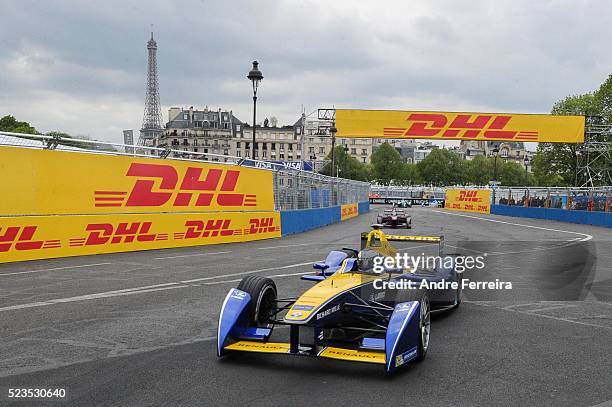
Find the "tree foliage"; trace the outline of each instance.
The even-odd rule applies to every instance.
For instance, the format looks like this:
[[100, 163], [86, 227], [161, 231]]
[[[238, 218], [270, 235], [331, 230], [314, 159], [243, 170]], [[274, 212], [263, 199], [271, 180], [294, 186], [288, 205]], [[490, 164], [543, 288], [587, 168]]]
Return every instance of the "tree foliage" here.
[[402, 173], [403, 161], [398, 151], [388, 143], [385, 142], [378, 147], [373, 153], [371, 157], [372, 177], [375, 181], [382, 185], [389, 185], [395, 180], [401, 179]]
[[32, 134], [39, 134], [36, 129], [27, 122], [17, 121], [15, 117], [11, 115], [6, 115], [0, 119], [0, 131], [19, 133]]
[[432, 184], [438, 186], [461, 184], [466, 181], [466, 175], [467, 164], [454, 152], [439, 148], [433, 150], [421, 161], [417, 165], [418, 170], [422, 179], [425, 184]]
[[[336, 172], [339, 177], [354, 180], [366, 181], [369, 179], [368, 168], [365, 164], [360, 163], [358, 160], [347, 153], [342, 146], [337, 146], [334, 148], [335, 162], [335, 167], [334, 172]], [[331, 151], [326, 158], [330, 163], [326, 164], [320, 173], [326, 175], [330, 175], [331, 168]]]

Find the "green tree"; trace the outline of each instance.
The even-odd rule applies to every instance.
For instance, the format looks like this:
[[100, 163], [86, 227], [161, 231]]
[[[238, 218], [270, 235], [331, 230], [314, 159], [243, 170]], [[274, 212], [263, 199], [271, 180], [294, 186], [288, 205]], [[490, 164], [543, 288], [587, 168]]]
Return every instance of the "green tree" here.
[[6, 115], [0, 119], [0, 131], [19, 133], [32, 134], [39, 134], [36, 129], [27, 122], [17, 121], [14, 116], [10, 115]]
[[403, 161], [398, 151], [393, 147], [389, 143], [385, 142], [378, 147], [373, 153], [371, 157], [372, 178], [380, 184], [385, 185], [389, 185], [395, 180], [400, 179], [402, 175]]
[[[536, 178], [539, 185], [554, 185], [567, 186], [580, 184], [582, 180], [576, 180], [579, 145], [570, 143], [539, 143], [532, 166]], [[601, 108], [600, 99], [593, 93], [569, 96], [558, 102], [553, 106], [551, 113], [554, 115], [573, 115], [596, 116], [601, 113]]]
[[[335, 170], [339, 177], [354, 180], [366, 181], [369, 179], [368, 168], [346, 152], [343, 146], [337, 146], [334, 148], [335, 162]], [[320, 172], [321, 174], [330, 175], [331, 167], [331, 163], [327, 163]], [[326, 159], [331, 161], [331, 151], [326, 158]]]
[[402, 162], [396, 183], [400, 185], [419, 185], [422, 181], [417, 167], [415, 164], [403, 163]]
[[602, 116], [604, 123], [608, 124], [612, 124], [612, 75], [609, 75], [608, 77], [594, 94], [595, 104], [598, 110], [597, 113], [598, 115]]
[[506, 161], [502, 159], [500, 164], [498, 157], [498, 181], [504, 186], [525, 186], [525, 178], [524, 167], [518, 163], [513, 161]]
[[426, 158], [418, 163], [417, 167], [422, 180], [426, 184], [432, 184], [438, 186], [461, 184], [465, 182], [465, 178], [466, 166], [465, 162], [461, 160], [458, 154], [445, 149], [434, 149], [428, 154]]
[[466, 170], [465, 177], [467, 182], [474, 185], [487, 185], [493, 177], [493, 163], [491, 158], [488, 159], [483, 156], [479, 155], [474, 157], [471, 161], [466, 161]]

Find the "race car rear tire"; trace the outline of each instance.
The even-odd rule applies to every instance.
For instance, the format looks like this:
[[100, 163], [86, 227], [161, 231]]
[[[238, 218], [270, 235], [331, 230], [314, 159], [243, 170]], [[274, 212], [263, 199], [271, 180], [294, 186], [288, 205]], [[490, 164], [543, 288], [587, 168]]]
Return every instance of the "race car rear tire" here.
[[406, 223], [406, 227], [407, 229], [411, 229], [412, 225], [411, 227], [411, 219], [409, 218]]
[[250, 322], [258, 326], [266, 325], [270, 322], [270, 318], [273, 310], [277, 305], [277, 291], [275, 283], [272, 279], [259, 276], [247, 276], [241, 280], [237, 288], [250, 294], [251, 300], [247, 307], [247, 311]]

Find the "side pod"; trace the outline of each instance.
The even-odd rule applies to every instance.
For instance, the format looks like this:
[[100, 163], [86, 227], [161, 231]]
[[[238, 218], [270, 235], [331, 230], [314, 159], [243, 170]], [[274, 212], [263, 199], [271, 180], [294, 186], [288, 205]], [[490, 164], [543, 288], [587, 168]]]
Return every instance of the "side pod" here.
[[385, 339], [386, 369], [387, 373], [392, 373], [394, 370], [407, 363], [418, 358], [420, 330], [419, 328], [420, 320], [420, 302], [416, 301], [410, 301], [408, 302], [398, 303], [395, 307], [390, 319]]
[[250, 295], [243, 291], [233, 288], [228, 293], [223, 303], [220, 313], [218, 323], [217, 348], [217, 354], [219, 357], [225, 355], [224, 347], [231, 334], [234, 334], [246, 328], [248, 323], [245, 313], [245, 310], [251, 299]]

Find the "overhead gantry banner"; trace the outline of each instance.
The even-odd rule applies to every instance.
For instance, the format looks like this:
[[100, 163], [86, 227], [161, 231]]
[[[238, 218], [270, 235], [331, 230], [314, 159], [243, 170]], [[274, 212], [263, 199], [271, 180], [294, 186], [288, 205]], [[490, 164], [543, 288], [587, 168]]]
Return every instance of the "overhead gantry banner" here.
[[400, 111], [390, 110], [362, 110], [336, 109], [336, 125], [338, 137], [353, 138], [370, 138], [468, 140], [539, 142], [584, 143], [585, 116], [566, 116], [534, 114], [488, 113]]

